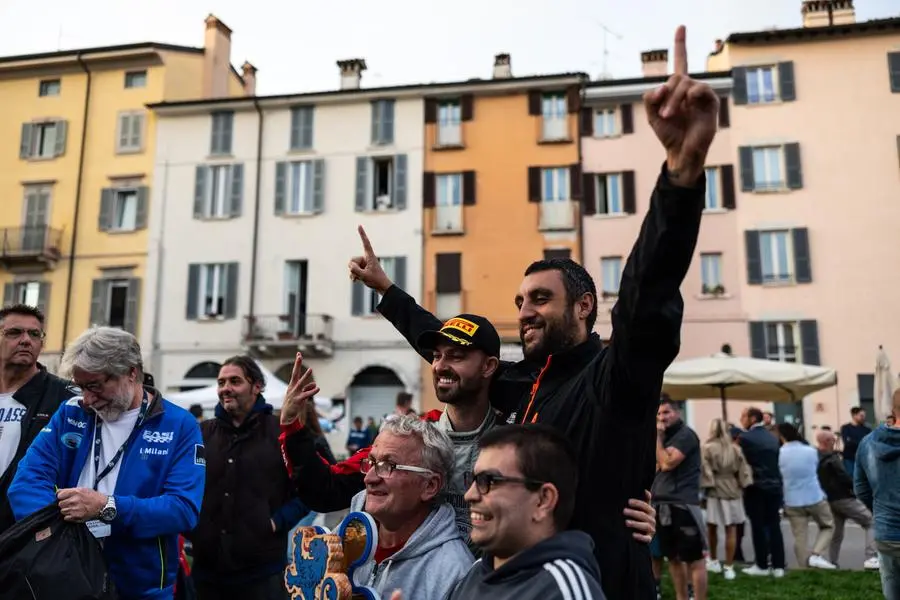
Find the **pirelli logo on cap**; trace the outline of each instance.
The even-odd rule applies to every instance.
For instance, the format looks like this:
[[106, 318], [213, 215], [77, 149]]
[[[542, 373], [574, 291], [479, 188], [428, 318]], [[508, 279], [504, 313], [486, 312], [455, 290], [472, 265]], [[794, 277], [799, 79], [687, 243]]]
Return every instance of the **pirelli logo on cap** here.
[[476, 324], [468, 320], [460, 318], [453, 318], [445, 323], [441, 330], [443, 332], [448, 329], [455, 329], [465, 334], [470, 337], [473, 337], [479, 326]]

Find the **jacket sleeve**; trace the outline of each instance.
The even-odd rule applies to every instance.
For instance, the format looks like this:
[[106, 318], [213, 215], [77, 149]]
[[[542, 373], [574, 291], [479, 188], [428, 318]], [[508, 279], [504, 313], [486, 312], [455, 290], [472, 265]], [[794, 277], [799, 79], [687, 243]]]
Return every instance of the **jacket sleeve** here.
[[136, 538], [148, 538], [191, 531], [196, 527], [203, 498], [206, 472], [204, 443], [199, 426], [189, 413], [182, 421], [169, 472], [158, 496], [146, 498], [116, 495], [117, 518], [112, 525], [114, 533], [126, 534]]
[[715, 481], [712, 463], [711, 448], [708, 446], [703, 446], [701, 450], [701, 472], [700, 487], [705, 489], [714, 488], [715, 486]]
[[854, 481], [843, 465], [837, 454], [833, 454], [829, 459], [827, 463], [827, 467], [832, 473], [837, 484], [844, 488], [854, 489]]
[[574, 561], [567, 559], [558, 559], [544, 564], [540, 574], [527, 581], [528, 598], [560, 599], [581, 598], [589, 598], [593, 600], [607, 600], [599, 582]]
[[[19, 520], [56, 501], [56, 490], [60, 483], [63, 454], [60, 439], [65, 422], [65, 410], [61, 407], [54, 414], [47, 426], [39, 432], [19, 464], [16, 473], [8, 490], [8, 499], [15, 518]], [[81, 443], [91, 443], [88, 439]]]
[[705, 176], [692, 188], [676, 187], [670, 182], [665, 164], [651, 196], [650, 207], [622, 274], [618, 299], [612, 310], [612, 330], [607, 357], [598, 372], [598, 386], [602, 381], [605, 389], [601, 397], [615, 412], [640, 423], [657, 410], [663, 373], [679, 352], [684, 303], [679, 289], [690, 265], [697, 241], [704, 202], [706, 183]]
[[870, 511], [873, 510], [873, 492], [864, 466], [865, 462], [864, 458], [868, 450], [868, 443], [862, 443], [857, 451], [857, 458], [856, 467], [854, 470], [854, 492], [856, 496]]
[[274, 512], [271, 518], [274, 523], [277, 532], [288, 531], [297, 523], [311, 512], [298, 498], [293, 498]]
[[368, 456], [369, 448], [361, 450], [347, 460], [332, 465], [316, 452], [314, 435], [306, 428], [302, 427], [297, 420], [288, 425], [283, 425], [280, 440], [285, 464], [299, 498], [307, 507], [317, 512], [333, 512], [347, 509], [355, 495], [364, 489], [364, 477], [360, 469], [360, 462]]
[[417, 341], [420, 334], [426, 331], [439, 330], [443, 324], [441, 320], [416, 303], [415, 299], [396, 285], [392, 285], [383, 296], [377, 308], [378, 312], [382, 314], [421, 356], [430, 363], [433, 357], [430, 352], [422, 352], [417, 346]]

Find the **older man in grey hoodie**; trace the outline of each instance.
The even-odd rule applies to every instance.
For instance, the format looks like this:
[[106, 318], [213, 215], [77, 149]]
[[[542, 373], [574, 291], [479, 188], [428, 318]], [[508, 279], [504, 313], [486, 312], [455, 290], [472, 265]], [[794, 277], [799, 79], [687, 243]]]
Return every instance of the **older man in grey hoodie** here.
[[442, 498], [441, 491], [452, 476], [455, 458], [452, 444], [446, 433], [415, 416], [393, 416], [385, 421], [368, 455], [361, 463], [366, 489], [355, 496], [351, 503], [351, 510], [363, 510], [371, 515], [378, 523], [378, 547], [368, 562], [357, 569], [353, 574], [355, 584], [372, 587], [383, 597], [400, 588], [408, 599], [441, 599], [470, 568], [474, 559], [457, 527], [454, 508]]

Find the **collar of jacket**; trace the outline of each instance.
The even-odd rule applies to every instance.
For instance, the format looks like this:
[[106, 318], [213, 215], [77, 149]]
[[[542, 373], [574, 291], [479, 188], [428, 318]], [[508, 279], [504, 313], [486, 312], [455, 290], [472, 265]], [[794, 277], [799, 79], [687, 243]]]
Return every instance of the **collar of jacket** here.
[[44, 383], [49, 374], [45, 366], [37, 362], [38, 372], [34, 375], [12, 395], [14, 399], [27, 407], [39, 400], [43, 394]]
[[666, 442], [670, 440], [674, 435], [684, 427], [684, 420], [679, 419], [670, 426], [666, 428], [665, 432], [664, 441]]
[[[242, 427], [249, 423], [251, 416], [258, 414], [267, 414], [273, 412], [273, 407], [267, 403], [263, 395], [258, 393], [256, 400], [247, 417], [241, 425]], [[215, 417], [233, 427], [233, 422], [230, 416], [225, 410], [221, 403], [218, 403], [215, 408]]]
[[[603, 348], [602, 341], [598, 334], [592, 332], [587, 341], [570, 348], [552, 354], [548, 361], [552, 366], [552, 370], [555, 374], [561, 371], [579, 371], [598, 355]], [[502, 378], [510, 380], [524, 380], [533, 381], [537, 374], [547, 363], [541, 365], [524, 360], [513, 365], [503, 373]]]

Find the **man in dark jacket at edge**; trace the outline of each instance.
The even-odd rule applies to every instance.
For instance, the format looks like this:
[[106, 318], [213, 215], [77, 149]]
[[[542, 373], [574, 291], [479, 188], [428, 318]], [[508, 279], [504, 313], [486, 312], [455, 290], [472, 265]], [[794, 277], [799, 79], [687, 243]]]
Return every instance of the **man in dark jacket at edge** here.
[[[666, 150], [666, 161], [652, 195], [648, 213], [623, 273], [618, 301], [612, 312], [613, 333], [608, 348], [592, 330], [597, 311], [595, 286], [583, 268], [571, 261], [541, 261], [530, 266], [516, 300], [525, 361], [515, 364], [503, 363], [493, 379], [490, 401], [515, 423], [544, 422], [564, 432], [575, 446], [579, 462], [579, 487], [572, 527], [589, 533], [594, 541], [604, 591], [610, 600], [640, 600], [656, 598], [648, 546], [634, 540], [621, 516], [629, 498], [641, 497], [652, 484], [655, 468], [656, 412], [664, 371], [679, 352], [683, 302], [679, 289], [694, 254], [704, 202], [706, 155], [716, 132], [719, 100], [710, 87], [688, 78], [684, 27], [679, 27], [675, 39], [675, 73], [666, 83], [643, 96], [649, 122]], [[364, 256], [351, 262], [351, 275], [384, 295], [378, 309], [413, 345], [422, 331], [439, 329], [442, 323], [389, 281], [369, 248]]]
[[8, 502], [8, 489], [16, 472], [18, 465], [38, 433], [47, 425], [59, 406], [75, 395], [69, 382], [51, 374], [38, 361], [43, 345], [46, 333], [44, 329], [45, 316], [38, 308], [16, 303], [0, 310], [0, 416], [0, 534], [16, 522]]
[[204, 421], [200, 426], [205, 446], [206, 484], [198, 525], [188, 536], [193, 545], [193, 575], [199, 600], [288, 600], [283, 580], [283, 573], [287, 558], [288, 532], [309, 510], [293, 496], [291, 483], [284, 469], [278, 439], [280, 431], [279, 420], [262, 394], [265, 388], [265, 377], [253, 357], [240, 355], [227, 359], [221, 366], [217, 379], [219, 402], [215, 410], [215, 418]]

